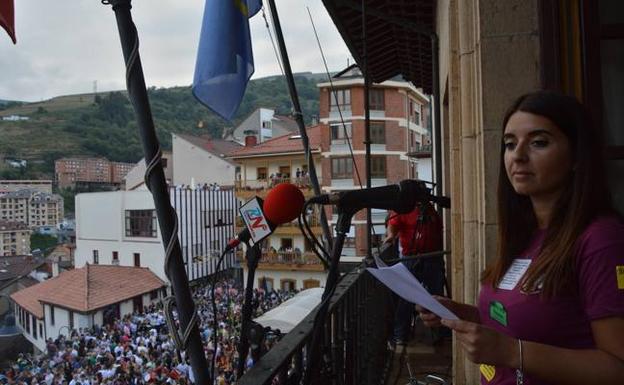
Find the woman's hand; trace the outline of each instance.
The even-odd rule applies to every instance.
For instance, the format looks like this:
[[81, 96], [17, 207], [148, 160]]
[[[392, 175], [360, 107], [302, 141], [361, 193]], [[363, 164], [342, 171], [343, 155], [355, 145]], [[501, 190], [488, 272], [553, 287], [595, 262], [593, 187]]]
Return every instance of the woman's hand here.
[[518, 340], [501, 333], [489, 327], [468, 321], [442, 319], [441, 324], [455, 331], [457, 340], [460, 342], [467, 354], [469, 360], [475, 363], [514, 368], [519, 368], [520, 362]]
[[[419, 313], [421, 319], [426, 327], [438, 327], [442, 326], [440, 317], [426, 309], [418, 305], [415, 305], [416, 309]], [[453, 313], [457, 315], [457, 309], [459, 304], [449, 298], [435, 295], [433, 297], [445, 307]]]

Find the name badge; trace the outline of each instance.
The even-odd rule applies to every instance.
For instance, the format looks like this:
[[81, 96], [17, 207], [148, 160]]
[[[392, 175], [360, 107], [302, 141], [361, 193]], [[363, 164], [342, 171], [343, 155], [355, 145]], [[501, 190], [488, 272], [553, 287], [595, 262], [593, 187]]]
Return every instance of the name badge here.
[[513, 290], [526, 272], [529, 267], [531, 263], [531, 259], [516, 258], [511, 265], [503, 277], [498, 286], [499, 289], [506, 290]]

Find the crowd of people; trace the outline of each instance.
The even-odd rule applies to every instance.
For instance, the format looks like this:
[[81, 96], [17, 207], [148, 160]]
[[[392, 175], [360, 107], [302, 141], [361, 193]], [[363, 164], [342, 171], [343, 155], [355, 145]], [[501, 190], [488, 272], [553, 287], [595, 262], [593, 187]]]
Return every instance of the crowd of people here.
[[[127, 315], [108, 325], [72, 330], [69, 336], [61, 336], [47, 341], [46, 351], [38, 355], [21, 354], [11, 367], [0, 371], [0, 384], [31, 385], [62, 385], [181, 384], [194, 384], [194, 377], [188, 358], [183, 351], [178, 351], [169, 333], [162, 304], [148, 306], [142, 311]], [[213, 329], [213, 315], [209, 283], [193, 287], [193, 295], [200, 320], [200, 331], [206, 357], [211, 368], [214, 355], [216, 355], [216, 383], [222, 385], [234, 384], [239, 356], [237, 348], [239, 338], [244, 291], [232, 278], [218, 281], [215, 291], [217, 310], [218, 331], [216, 339]], [[297, 291], [288, 291], [255, 289], [253, 297], [254, 318], [294, 296]], [[249, 354], [244, 365], [248, 368], [254, 365], [253, 360]], [[275, 340], [267, 339], [265, 348], [270, 349]]]

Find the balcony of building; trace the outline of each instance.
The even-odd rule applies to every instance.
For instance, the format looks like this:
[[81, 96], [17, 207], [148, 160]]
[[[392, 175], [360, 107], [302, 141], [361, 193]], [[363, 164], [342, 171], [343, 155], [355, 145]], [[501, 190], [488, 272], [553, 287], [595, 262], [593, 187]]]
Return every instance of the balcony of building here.
[[[390, 291], [370, 275], [362, 265], [343, 277], [331, 298], [327, 315], [321, 327], [324, 344], [325, 360], [311, 358], [317, 362], [325, 362], [325, 366], [315, 369], [311, 384], [439, 384], [448, 384], [451, 372], [451, 348], [450, 339], [443, 339], [440, 343], [432, 344], [432, 333], [421, 326], [414, 327], [414, 336], [408, 345], [391, 349], [387, 342], [391, 337], [394, 298]], [[238, 383], [242, 385], [295, 384], [300, 383], [309, 348], [318, 307], [259, 359], [243, 376]], [[437, 381], [431, 375], [435, 376], [447, 382]]]
[[[289, 250], [283, 251], [272, 249], [263, 249], [260, 261], [256, 270], [287, 271], [295, 269], [299, 271], [315, 271], [320, 272], [324, 271], [324, 266], [315, 254], [310, 251]], [[244, 251], [240, 250], [237, 253], [237, 258], [240, 262], [242, 266], [246, 267]]]
[[248, 179], [236, 181], [235, 186], [235, 192], [238, 199], [247, 200], [257, 196], [263, 199], [269, 190], [278, 184], [283, 183], [290, 183], [299, 187], [307, 199], [315, 195], [310, 180], [309, 176], [293, 177], [273, 177], [273, 178], [269, 177], [255, 180]]
[[431, 157], [433, 149], [431, 144], [425, 145], [419, 144], [417, 144], [413, 146], [410, 146], [408, 153], [406, 154], [408, 157], [419, 158], [427, 157]]

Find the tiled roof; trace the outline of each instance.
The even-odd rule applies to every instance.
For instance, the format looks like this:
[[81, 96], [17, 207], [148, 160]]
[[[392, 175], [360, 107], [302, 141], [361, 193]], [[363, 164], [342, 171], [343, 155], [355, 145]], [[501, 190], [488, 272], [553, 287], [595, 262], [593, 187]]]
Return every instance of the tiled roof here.
[[64, 272], [58, 276], [12, 294], [11, 298], [22, 307], [39, 318], [43, 318], [43, 302], [81, 312], [88, 312], [138, 296], [162, 287], [166, 284], [147, 268], [109, 265], [88, 265], [84, 267]]
[[[236, 151], [231, 153], [230, 157], [235, 159], [239, 157], [243, 157], [253, 155], [274, 155], [286, 153], [299, 152], [303, 152], [303, 145], [299, 135], [287, 134], [266, 141], [253, 146], [243, 147]], [[318, 125], [307, 128], [307, 131], [310, 147], [312, 151], [320, 149], [321, 143], [321, 126]]]
[[31, 256], [4, 256], [0, 258], [0, 288], [3, 284], [3, 281], [11, 280], [18, 277], [27, 275], [34, 270], [44, 264], [43, 260], [34, 258]]
[[188, 142], [193, 144], [211, 153], [216, 156], [221, 157], [227, 157], [230, 153], [239, 149], [242, 146], [236, 142], [219, 139], [215, 139], [203, 137], [199, 137], [186, 134], [174, 134]]

